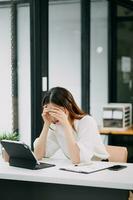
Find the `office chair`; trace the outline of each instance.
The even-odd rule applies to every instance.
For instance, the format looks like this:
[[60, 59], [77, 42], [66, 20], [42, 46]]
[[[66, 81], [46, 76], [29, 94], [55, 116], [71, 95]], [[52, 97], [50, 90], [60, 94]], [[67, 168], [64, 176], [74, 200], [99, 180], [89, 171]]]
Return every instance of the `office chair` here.
[[128, 155], [128, 151], [126, 147], [120, 146], [118, 146], [106, 145], [106, 149], [110, 156], [109, 159], [110, 162], [123, 162], [123, 163], [127, 162]]
[[[106, 149], [109, 154], [110, 154], [109, 161], [112, 162], [123, 162], [123, 163], [127, 162], [128, 155], [128, 151], [126, 147], [118, 146], [116, 146], [106, 145]], [[129, 191], [129, 195], [128, 200], [133, 200], [133, 191]]]

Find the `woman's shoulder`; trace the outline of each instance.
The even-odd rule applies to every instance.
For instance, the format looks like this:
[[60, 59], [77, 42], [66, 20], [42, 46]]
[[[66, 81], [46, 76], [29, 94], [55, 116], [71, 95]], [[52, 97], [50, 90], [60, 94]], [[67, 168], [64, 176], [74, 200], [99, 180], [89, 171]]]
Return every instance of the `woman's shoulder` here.
[[90, 122], [93, 123], [91, 122], [95, 122], [95, 119], [90, 115], [88, 114], [84, 116], [78, 121], [82, 123], [83, 122], [88, 122], [86, 123]]
[[93, 133], [93, 131], [97, 132], [98, 131], [98, 127], [96, 121], [91, 115], [88, 114], [86, 115], [80, 119], [76, 121], [75, 126], [75, 127], [78, 133], [79, 131], [80, 134], [87, 131], [87, 133], [90, 129], [90, 133]]
[[77, 123], [77, 126], [83, 126], [81, 125], [86, 126], [92, 125], [90, 126], [95, 125], [96, 125], [96, 120], [90, 115], [88, 114], [84, 116], [80, 119], [75, 121], [77, 121], [76, 125]]

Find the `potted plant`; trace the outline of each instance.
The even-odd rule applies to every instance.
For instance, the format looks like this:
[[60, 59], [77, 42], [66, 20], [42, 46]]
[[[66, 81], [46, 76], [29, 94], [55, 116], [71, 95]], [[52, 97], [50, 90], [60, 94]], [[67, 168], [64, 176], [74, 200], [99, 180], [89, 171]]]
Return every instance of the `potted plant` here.
[[[18, 132], [9, 133], [7, 132], [3, 132], [5, 133], [1, 133], [0, 136], [0, 141], [3, 140], [9, 140], [18, 141], [19, 140], [19, 136]], [[3, 158], [7, 163], [9, 161], [9, 157], [7, 153], [3, 147], [1, 145], [1, 153]]]

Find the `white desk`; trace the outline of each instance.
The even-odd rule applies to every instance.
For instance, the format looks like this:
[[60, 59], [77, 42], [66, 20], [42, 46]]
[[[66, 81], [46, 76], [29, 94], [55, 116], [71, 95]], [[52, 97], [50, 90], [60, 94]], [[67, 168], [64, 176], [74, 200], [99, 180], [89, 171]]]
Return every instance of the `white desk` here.
[[104, 200], [110, 200], [114, 199], [127, 200], [129, 190], [133, 190], [133, 164], [127, 164], [128, 167], [120, 171], [115, 171], [105, 170], [90, 174], [82, 174], [63, 171], [59, 170], [59, 167], [70, 165], [70, 160], [59, 160], [51, 159], [46, 162], [57, 164], [56, 167], [46, 168], [48, 169], [35, 170], [31, 170], [13, 167], [9, 166], [8, 164], [1, 161], [0, 162], [0, 199], [3, 200], [28, 199], [35, 200], [50, 200], [54, 199], [63, 200], [70, 199], [77, 200], [81, 199], [86, 200], [90, 199], [91, 200], [99, 199]]

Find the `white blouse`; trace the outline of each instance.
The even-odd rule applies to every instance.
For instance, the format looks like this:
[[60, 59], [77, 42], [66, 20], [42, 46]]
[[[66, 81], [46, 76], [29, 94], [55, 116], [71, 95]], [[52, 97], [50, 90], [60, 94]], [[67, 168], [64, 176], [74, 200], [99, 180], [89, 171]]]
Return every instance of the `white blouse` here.
[[[82, 119], [74, 121], [74, 125], [76, 130], [76, 133], [74, 130], [74, 135], [78, 146], [80, 150], [80, 162], [87, 162], [91, 160], [97, 160], [106, 159], [110, 156], [109, 155], [107, 152], [103, 143], [97, 127], [96, 121], [89, 115], [87, 115], [82, 118]], [[63, 129], [63, 126], [59, 124], [56, 124], [52, 126], [52, 129], [54, 130], [49, 129], [48, 137], [47, 140], [46, 153], [45, 157], [50, 157], [54, 155], [57, 150], [61, 149], [64, 154], [68, 159], [69, 157], [67, 143]]]

